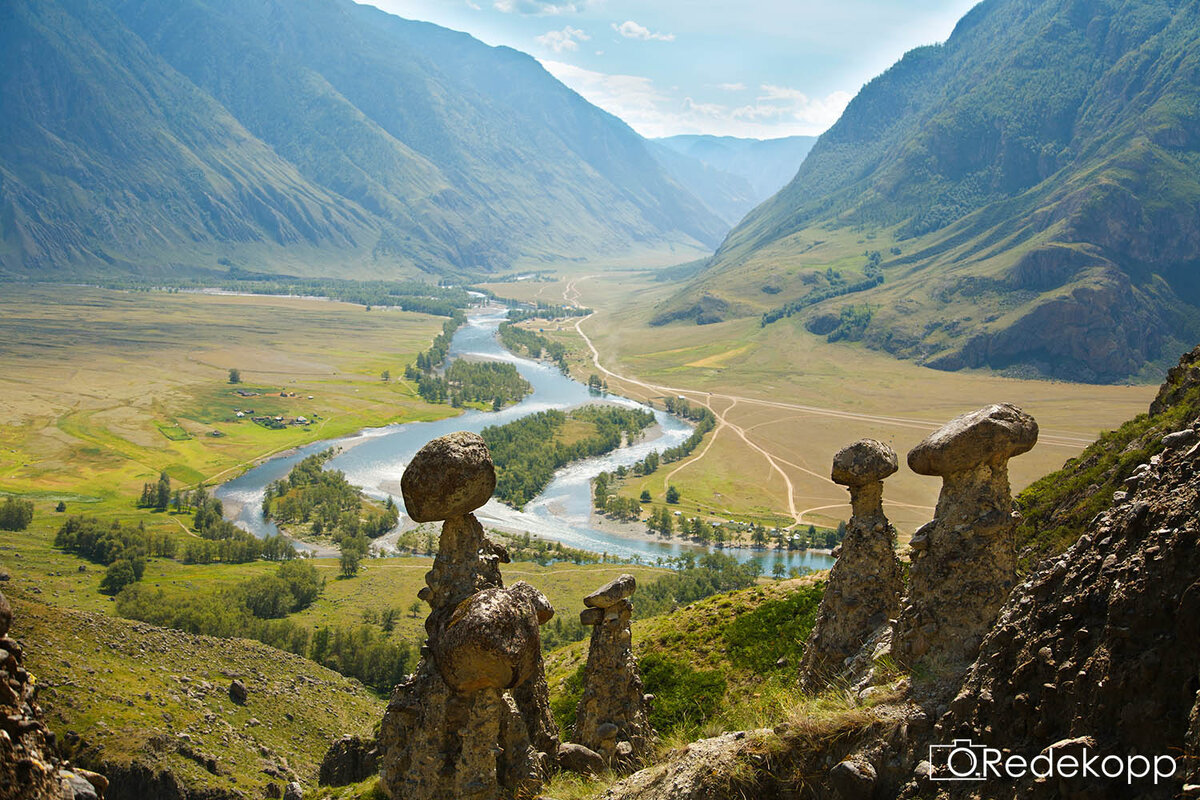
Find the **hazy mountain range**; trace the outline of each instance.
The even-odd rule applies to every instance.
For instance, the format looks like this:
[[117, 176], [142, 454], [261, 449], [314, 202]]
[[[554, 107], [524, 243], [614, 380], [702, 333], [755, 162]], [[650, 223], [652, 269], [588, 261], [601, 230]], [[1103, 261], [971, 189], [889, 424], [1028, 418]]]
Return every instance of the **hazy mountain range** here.
[[680, 246], [689, 254], [715, 246], [729, 227], [653, 159], [645, 141], [620, 120], [592, 106], [547, 73], [532, 57], [432, 25], [404, 20], [345, 0], [10, 0], [0, 10], [0, 269], [15, 274], [215, 268], [219, 263], [311, 273], [370, 274], [482, 272], [528, 263]]
[[1018, 366], [1048, 375], [1105, 381], [1135, 376], [1147, 362], [1163, 362], [1200, 334], [1200, 4], [1194, 0], [986, 0], [965, 16], [945, 44], [917, 49], [862, 89], [838, 122], [820, 138], [792, 181], [733, 230], [702, 275], [658, 314], [660, 323], [688, 317], [711, 322], [734, 315], [763, 314], [768, 324], [796, 324], [790, 313], [816, 332], [855, 340], [940, 368]]

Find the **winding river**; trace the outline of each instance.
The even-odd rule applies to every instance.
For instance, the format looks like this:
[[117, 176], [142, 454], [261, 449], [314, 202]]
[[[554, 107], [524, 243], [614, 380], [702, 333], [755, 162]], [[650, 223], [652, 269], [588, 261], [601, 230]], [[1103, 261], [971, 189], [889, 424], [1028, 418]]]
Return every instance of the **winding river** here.
[[[437, 421], [403, 423], [362, 431], [349, 437], [315, 443], [270, 459], [214, 491], [232, 513], [233, 521], [260, 537], [278, 532], [275, 524], [262, 518], [260, 510], [267, 484], [284, 477], [300, 459], [332, 446], [343, 449], [328, 465], [343, 472], [351, 483], [362, 487], [367, 494], [381, 500], [391, 495], [403, 509], [398, 483], [408, 461], [428, 440], [459, 429], [478, 432], [486, 426], [506, 423], [538, 411], [569, 408], [597, 399], [586, 386], [560, 373], [556, 366], [515, 355], [500, 344], [495, 332], [508, 311], [503, 307], [489, 306], [474, 310], [452, 339], [451, 356], [512, 362], [534, 390], [520, 402], [498, 412], [469, 410], [458, 416]], [[656, 408], [657, 432], [601, 457], [587, 459], [562, 468], [544, 491], [519, 512], [493, 499], [476, 514], [484, 524], [512, 531], [527, 531], [533, 536], [574, 547], [652, 563], [659, 558], [706, 551], [704, 547], [685, 542], [653, 540], [624, 536], [592, 521], [590, 480], [602, 471], [611, 471], [621, 465], [630, 466], [654, 450], [662, 450], [680, 443], [692, 434], [689, 425]], [[743, 561], [758, 559], [767, 575], [779, 558], [788, 567], [826, 569], [834, 560], [820, 553], [726, 548], [722, 551]], [[605, 401], [639, 408], [634, 401], [610, 395]]]

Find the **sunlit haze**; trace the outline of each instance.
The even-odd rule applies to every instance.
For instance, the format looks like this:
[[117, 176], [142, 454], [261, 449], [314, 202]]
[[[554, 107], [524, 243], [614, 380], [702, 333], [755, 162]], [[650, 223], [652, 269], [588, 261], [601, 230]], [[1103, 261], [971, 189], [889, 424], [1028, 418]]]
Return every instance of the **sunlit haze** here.
[[642, 135], [653, 137], [695, 133], [763, 138], [820, 134], [834, 122], [859, 88], [913, 47], [944, 41], [975, 0], [915, 0], [903, 3], [880, 0], [847, 0], [839, 3], [756, 0], [752, 2], [675, 0], [651, 3], [616, 0], [375, 0], [373, 4], [406, 18], [424, 20], [469, 33], [489, 44], [508, 46], [534, 55], [551, 73], [593, 103], [622, 118]]

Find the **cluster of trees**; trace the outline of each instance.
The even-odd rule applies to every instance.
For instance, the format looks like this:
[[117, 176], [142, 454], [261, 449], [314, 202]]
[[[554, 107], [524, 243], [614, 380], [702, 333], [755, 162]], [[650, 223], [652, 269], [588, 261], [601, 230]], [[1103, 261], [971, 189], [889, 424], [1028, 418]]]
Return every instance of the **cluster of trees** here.
[[[10, 496], [0, 506], [0, 530], [13, 531], [24, 531], [32, 521], [34, 514], [34, 505], [32, 501], [18, 499]], [[61, 506], [66, 507], [60, 501]]]
[[508, 314], [508, 322], [515, 323], [537, 318], [548, 319], [560, 319], [569, 317], [586, 316], [592, 313], [592, 309], [581, 307], [546, 303], [538, 300], [535, 307], [531, 307], [526, 302], [504, 299], [504, 303], [510, 306]]
[[754, 584], [761, 573], [761, 566], [755, 559], [741, 564], [736, 558], [720, 553], [707, 553], [699, 556], [688, 554], [680, 557], [675, 561], [677, 569], [650, 583], [639, 587], [635, 612], [640, 619], [670, 612], [681, 607], [713, 595], [749, 587]]
[[[620, 466], [615, 473], [601, 472], [593, 481], [593, 500], [595, 508], [609, 517], [623, 521], [630, 521], [639, 519], [642, 512], [642, 507], [638, 501], [615, 494], [617, 481], [628, 473], [624, 466]], [[646, 491], [641, 502], [650, 502], [649, 495]]]
[[274, 574], [242, 582], [236, 589], [236, 600], [259, 619], [276, 619], [307, 608], [315, 601], [324, 587], [324, 580], [312, 564], [302, 558], [281, 563]]
[[172, 491], [170, 478], [164, 470], [160, 475], [157, 481], [145, 483], [138, 504], [142, 508], [152, 508], [157, 511], [167, 511], [172, 499]]
[[434, 340], [429, 349], [418, 354], [415, 365], [410, 365], [406, 370], [406, 377], [410, 380], [416, 380], [422, 375], [430, 373], [441, 367], [446, 361], [454, 334], [467, 320], [465, 313], [461, 311], [456, 311], [447, 322], [443, 323], [443, 329]]
[[539, 359], [544, 357], [556, 363], [565, 375], [569, 370], [565, 345], [559, 342], [554, 342], [538, 333], [517, 326], [509, 322], [499, 325], [498, 332], [501, 342], [506, 348], [515, 353], [525, 350], [531, 358]]
[[296, 551], [283, 535], [272, 536], [260, 539], [223, 518], [223, 505], [220, 500], [208, 494], [206, 488], [202, 485], [188, 495], [188, 501], [194, 509], [193, 528], [201, 539], [186, 541], [183, 550], [183, 563], [210, 563], [217, 561], [228, 563], [245, 563], [262, 558], [268, 560], [290, 560], [297, 557]]
[[313, 535], [328, 535], [345, 549], [347, 543], [362, 538], [361, 552], [366, 553], [366, 539], [379, 537], [394, 528], [399, 518], [399, 510], [389, 496], [381, 509], [372, 508], [365, 500], [359, 489], [348, 482], [343, 472], [323, 467], [337, 452], [333, 447], [301, 459], [287, 477], [268, 484], [261, 509], [264, 517], [285, 525], [309, 525]]
[[[116, 609], [121, 616], [194, 633], [228, 638], [239, 637], [253, 638], [274, 647], [301, 655], [383, 692], [389, 691], [409, 671], [414, 659], [413, 647], [405, 642], [394, 640], [371, 624], [322, 626], [314, 631], [289, 619], [278, 617], [281, 610], [299, 610], [316, 599], [322, 589], [314, 567], [303, 561], [282, 564], [275, 575], [248, 580], [223, 593], [212, 595], [199, 594], [169, 595], [164, 590], [140, 585], [129, 586], [116, 596]], [[256, 584], [267, 583], [266, 590]]]
[[[650, 411], [609, 406], [588, 405], [573, 410], [569, 413], [553, 410], [530, 415], [505, 425], [485, 428], [481, 434], [491, 451], [497, 470], [497, 495], [503, 502], [519, 508], [542, 491], [552, 478], [555, 470], [575, 460], [605, 454], [619, 447], [625, 438], [634, 439], [655, 420]], [[565, 442], [560, 435], [568, 419], [587, 424], [594, 432]]]
[[107, 288], [146, 290], [217, 288], [222, 290], [269, 295], [294, 295], [320, 297], [368, 306], [397, 307], [403, 310], [449, 317], [472, 303], [472, 296], [463, 288], [431, 284], [416, 280], [382, 281], [361, 281], [331, 278], [306, 278], [251, 271], [231, 266], [225, 279], [156, 279], [151, 283], [134, 280], [115, 280], [103, 284]]
[[764, 313], [760, 322], [760, 327], [764, 327], [783, 318], [791, 316], [805, 308], [832, 298], [865, 291], [883, 283], [882, 254], [878, 251], [868, 251], [863, 254], [868, 259], [859, 280], [851, 282], [830, 267], [825, 272], [827, 287], [811, 291], [803, 297]]
[[827, 335], [827, 340], [831, 342], [842, 341], [858, 341], [862, 339], [872, 317], [872, 310], [869, 304], [861, 305], [850, 305], [840, 308], [838, 326]]
[[642, 460], [634, 464], [631, 470], [634, 475], [641, 476], [652, 474], [661, 465], [675, 462], [687, 457], [700, 445], [704, 437], [716, 427], [716, 418], [711, 410], [703, 406], [694, 406], [682, 398], [669, 398], [663, 403], [669, 413], [696, 423], [693, 432], [685, 441], [674, 447], [664, 450], [661, 454], [657, 451], [653, 451]]
[[117, 521], [106, 523], [92, 517], [74, 516], [67, 519], [56, 534], [54, 541], [56, 547], [107, 567], [99, 589], [108, 594], [116, 594], [126, 586], [140, 580], [143, 576], [147, 558], [151, 556], [173, 558], [177, 548], [176, 540], [168, 534], [149, 533], [142, 523], [137, 528], [123, 526]]
[[495, 411], [507, 404], [517, 402], [532, 390], [531, 386], [519, 373], [514, 364], [500, 362], [473, 362], [455, 358], [447, 368], [443, 378], [431, 373], [418, 377], [418, 393], [428, 402], [445, 402], [448, 398], [452, 406], [459, 407], [465, 402], [489, 402]]
[[502, 540], [512, 559], [516, 561], [533, 562], [543, 566], [555, 562], [568, 562], [576, 564], [590, 564], [601, 563], [605, 560], [605, 556], [590, 551], [573, 548], [556, 541], [550, 542], [533, 537], [527, 532], [520, 535], [508, 535], [495, 531], [490, 531], [491, 536]]

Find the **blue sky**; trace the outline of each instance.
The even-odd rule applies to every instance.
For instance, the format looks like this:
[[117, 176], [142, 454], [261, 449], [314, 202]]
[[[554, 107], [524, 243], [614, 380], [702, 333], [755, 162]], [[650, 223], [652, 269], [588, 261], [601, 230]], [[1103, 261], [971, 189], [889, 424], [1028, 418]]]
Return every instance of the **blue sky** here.
[[687, 0], [370, 0], [374, 5], [406, 18], [424, 20], [467, 32], [489, 44], [510, 46], [533, 55], [554, 75], [595, 104], [619, 116], [644, 135], [652, 137], [691, 133], [767, 138], [799, 134], [818, 134], [830, 126], [860, 87], [913, 47], [946, 40], [955, 23], [977, 0]]

